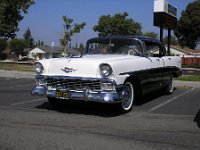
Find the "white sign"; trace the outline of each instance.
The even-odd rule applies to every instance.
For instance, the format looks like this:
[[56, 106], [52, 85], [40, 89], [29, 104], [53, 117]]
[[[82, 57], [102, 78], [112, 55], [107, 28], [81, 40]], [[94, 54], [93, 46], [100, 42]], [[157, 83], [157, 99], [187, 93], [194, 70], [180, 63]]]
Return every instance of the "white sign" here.
[[154, 0], [154, 12], [164, 12], [171, 15], [175, 17], [177, 17], [177, 8], [171, 4], [169, 3], [165, 0]]

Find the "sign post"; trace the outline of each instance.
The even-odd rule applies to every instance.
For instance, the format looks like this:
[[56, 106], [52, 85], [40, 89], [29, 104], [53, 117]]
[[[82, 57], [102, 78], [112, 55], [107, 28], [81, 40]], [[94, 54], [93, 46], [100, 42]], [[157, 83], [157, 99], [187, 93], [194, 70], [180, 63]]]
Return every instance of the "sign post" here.
[[171, 30], [175, 29], [177, 25], [177, 8], [169, 3], [165, 0], [154, 0], [154, 26], [156, 26], [160, 28], [160, 40], [162, 44], [163, 42], [163, 29], [167, 29], [168, 31], [168, 46], [167, 52], [169, 56], [170, 54], [170, 50], [171, 34]]

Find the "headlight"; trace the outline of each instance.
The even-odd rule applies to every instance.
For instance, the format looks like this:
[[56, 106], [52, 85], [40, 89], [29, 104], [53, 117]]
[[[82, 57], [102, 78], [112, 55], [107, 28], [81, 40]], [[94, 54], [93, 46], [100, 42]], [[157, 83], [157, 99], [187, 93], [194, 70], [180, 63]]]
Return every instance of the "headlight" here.
[[35, 72], [40, 75], [41, 73], [42, 75], [44, 69], [42, 65], [43, 64], [38, 63], [35, 63]]
[[100, 67], [100, 72], [103, 77], [107, 77], [111, 75], [112, 73], [113, 72], [111, 67], [109, 66], [111, 65], [105, 64], [101, 64]]

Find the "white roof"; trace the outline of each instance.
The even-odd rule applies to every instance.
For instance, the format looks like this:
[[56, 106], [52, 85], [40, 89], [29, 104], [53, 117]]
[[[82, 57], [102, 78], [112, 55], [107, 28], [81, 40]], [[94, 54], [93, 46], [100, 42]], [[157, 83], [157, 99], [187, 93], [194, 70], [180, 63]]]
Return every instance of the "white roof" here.
[[32, 50], [27, 53], [36, 53], [34, 54], [39, 53], [46, 53], [46, 52], [37, 47]]

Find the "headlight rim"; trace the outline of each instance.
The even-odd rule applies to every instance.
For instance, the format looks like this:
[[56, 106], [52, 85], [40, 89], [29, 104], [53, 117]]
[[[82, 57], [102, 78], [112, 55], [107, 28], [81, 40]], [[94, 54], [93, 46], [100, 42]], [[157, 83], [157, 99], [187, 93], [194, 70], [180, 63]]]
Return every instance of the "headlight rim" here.
[[[43, 65], [39, 62], [35, 62], [37, 63], [34, 63], [34, 69], [36, 74], [41, 75], [43, 73], [44, 69]], [[36, 65], [40, 65], [39, 69], [40, 68], [41, 68], [40, 71], [37, 71], [36, 69]]]
[[[103, 77], [108, 77], [112, 75], [113, 73], [112, 67], [108, 64], [107, 63], [103, 63], [102, 65], [101, 63], [99, 67], [100, 71], [100, 75]], [[105, 66], [109, 67], [110, 72], [106, 75], [107, 74], [103, 73], [102, 67]]]

